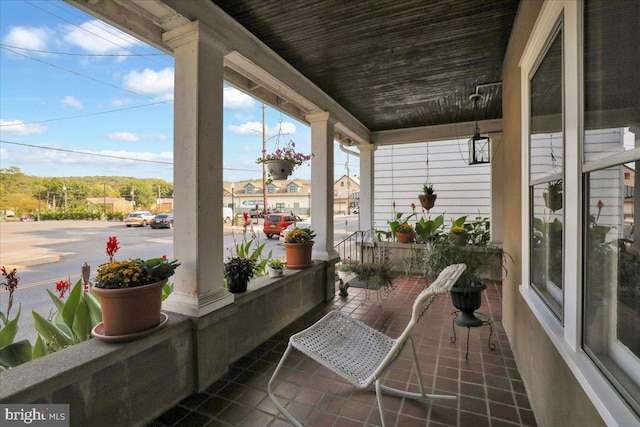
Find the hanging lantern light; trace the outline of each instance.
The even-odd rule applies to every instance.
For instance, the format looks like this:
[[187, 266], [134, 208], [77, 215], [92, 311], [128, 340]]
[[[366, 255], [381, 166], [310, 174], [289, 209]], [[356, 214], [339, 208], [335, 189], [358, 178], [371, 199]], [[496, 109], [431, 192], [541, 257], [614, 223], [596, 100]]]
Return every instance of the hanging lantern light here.
[[477, 93], [473, 93], [469, 98], [474, 101], [474, 108], [475, 130], [473, 137], [469, 139], [468, 143], [469, 155], [469, 165], [490, 163], [490, 137], [480, 136], [480, 131], [478, 126], [477, 113], [477, 105], [481, 95]]

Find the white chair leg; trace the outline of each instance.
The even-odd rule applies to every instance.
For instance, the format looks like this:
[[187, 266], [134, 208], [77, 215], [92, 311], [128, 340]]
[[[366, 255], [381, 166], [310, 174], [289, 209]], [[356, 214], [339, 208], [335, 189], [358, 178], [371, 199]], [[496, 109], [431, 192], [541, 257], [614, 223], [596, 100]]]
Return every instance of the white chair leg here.
[[274, 404], [278, 409], [294, 426], [299, 427], [303, 427], [279, 402], [276, 397], [272, 390], [272, 385], [274, 380], [276, 376], [279, 372], [283, 364], [290, 352], [294, 348], [290, 345], [288, 345], [273, 374], [268, 384], [268, 394]]
[[[421, 377], [421, 373], [418, 362], [417, 353], [412, 339], [409, 335], [408, 339], [411, 345], [417, 377], [419, 389], [420, 393], [409, 392], [386, 386], [380, 384], [379, 388], [384, 393], [397, 396], [419, 400], [456, 400], [458, 396], [450, 395], [426, 394], [425, 395]], [[376, 381], [376, 393], [378, 390], [378, 385]]]
[[382, 402], [382, 392], [381, 388], [383, 387], [381, 384], [381, 379], [377, 379], [375, 382], [375, 386], [376, 396], [378, 404], [380, 415], [380, 416], [382, 427], [385, 427], [385, 423], [384, 412]]

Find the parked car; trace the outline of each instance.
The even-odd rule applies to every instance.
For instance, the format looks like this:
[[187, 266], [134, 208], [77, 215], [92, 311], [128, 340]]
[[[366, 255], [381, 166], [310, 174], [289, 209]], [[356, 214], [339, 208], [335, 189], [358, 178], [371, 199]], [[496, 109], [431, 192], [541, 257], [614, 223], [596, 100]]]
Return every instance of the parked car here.
[[149, 225], [152, 229], [161, 228], [167, 228], [172, 229], [174, 224], [174, 218], [172, 213], [162, 213], [156, 215], [151, 221]]
[[304, 219], [306, 220], [298, 221], [296, 222], [291, 224], [281, 231], [279, 235], [279, 239], [280, 243], [284, 243], [286, 234], [290, 231], [295, 227], [304, 228], [310, 228], [311, 224], [310, 219]]
[[233, 212], [232, 208], [228, 207], [223, 207], [223, 219], [224, 223], [228, 223], [232, 221], [234, 216], [234, 212]]
[[150, 211], [133, 211], [126, 217], [124, 221], [127, 227], [130, 227], [134, 225], [144, 227], [148, 224], [153, 220], [154, 216]]
[[279, 236], [280, 232], [288, 226], [293, 223], [297, 221], [301, 221], [301, 217], [288, 214], [270, 214], [265, 217], [263, 231], [267, 238], [271, 238], [273, 236]]
[[263, 216], [263, 210], [261, 209], [251, 209], [249, 212], [249, 214], [251, 218], [262, 218]]

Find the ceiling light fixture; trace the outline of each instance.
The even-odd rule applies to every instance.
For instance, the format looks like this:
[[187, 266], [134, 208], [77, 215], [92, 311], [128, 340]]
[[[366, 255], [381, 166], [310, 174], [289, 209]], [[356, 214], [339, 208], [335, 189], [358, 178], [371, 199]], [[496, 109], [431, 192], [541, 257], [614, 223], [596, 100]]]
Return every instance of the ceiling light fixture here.
[[468, 143], [469, 153], [469, 163], [470, 165], [490, 163], [490, 137], [480, 136], [480, 131], [478, 126], [477, 111], [477, 105], [482, 96], [477, 92], [470, 95], [469, 99], [474, 101], [474, 108], [475, 130], [473, 137], [469, 139]]

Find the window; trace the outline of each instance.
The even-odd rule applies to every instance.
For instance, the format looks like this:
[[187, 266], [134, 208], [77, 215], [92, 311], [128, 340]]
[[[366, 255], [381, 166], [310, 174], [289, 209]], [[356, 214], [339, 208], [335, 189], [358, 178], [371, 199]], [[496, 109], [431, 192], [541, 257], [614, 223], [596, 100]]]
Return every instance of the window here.
[[564, 257], [563, 240], [564, 212], [563, 208], [564, 158], [563, 85], [563, 57], [562, 53], [563, 33], [560, 21], [537, 68], [531, 77], [529, 86], [530, 98], [529, 151], [530, 243], [530, 280], [533, 287], [553, 311], [558, 318], [562, 319], [563, 295], [563, 261]]
[[255, 189], [256, 188], [251, 185], [248, 185], [246, 188], [246, 193], [251, 194], [253, 194]]
[[640, 80], [637, 73], [640, 68], [640, 42], [636, 27], [640, 14], [636, 3], [595, 0], [584, 3], [584, 87], [583, 179], [585, 192], [583, 211], [583, 256], [584, 260], [583, 283], [583, 340], [585, 350], [629, 405], [640, 415], [640, 240], [636, 239], [633, 220], [634, 214], [640, 207], [640, 192], [634, 189], [640, 185], [640, 176], [636, 173], [640, 165], [640, 130], [637, 119], [640, 113]]
[[267, 188], [267, 192], [270, 194], [276, 193], [274, 192], [276, 191], [275, 186], [271, 185], [270, 185]]
[[341, 181], [340, 186], [342, 187], [346, 186], [345, 185], [344, 181]]
[[297, 185], [293, 184], [289, 186], [288, 191], [290, 193], [295, 193], [299, 190], [298, 189]]

